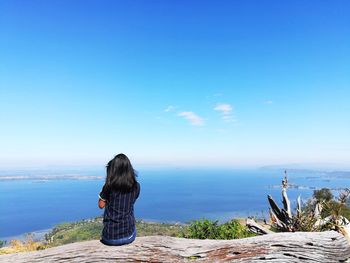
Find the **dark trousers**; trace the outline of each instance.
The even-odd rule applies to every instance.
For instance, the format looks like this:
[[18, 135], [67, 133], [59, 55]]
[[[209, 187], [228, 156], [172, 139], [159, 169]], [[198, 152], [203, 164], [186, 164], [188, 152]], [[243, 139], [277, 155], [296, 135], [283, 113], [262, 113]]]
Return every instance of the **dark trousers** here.
[[109, 239], [107, 239], [102, 236], [102, 239], [100, 240], [103, 244], [113, 246], [118, 246], [131, 243], [135, 240], [136, 236], [136, 227], [135, 229], [131, 236], [118, 239], [113, 240]]

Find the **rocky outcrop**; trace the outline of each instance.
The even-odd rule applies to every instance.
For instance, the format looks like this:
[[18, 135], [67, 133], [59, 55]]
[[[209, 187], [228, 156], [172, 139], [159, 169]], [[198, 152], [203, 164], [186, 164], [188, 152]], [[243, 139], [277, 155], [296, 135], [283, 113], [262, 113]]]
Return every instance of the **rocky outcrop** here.
[[339, 233], [331, 231], [317, 233], [312, 232], [278, 233], [236, 240], [199, 240], [178, 238], [163, 236], [155, 236], [139, 237], [131, 244], [118, 247], [106, 246], [102, 244], [97, 240], [75, 243], [47, 249], [41, 251], [4, 255], [0, 256], [0, 262], [92, 262], [212, 262], [320, 262], [324, 263], [339, 262], [350, 262], [350, 247], [346, 239]]

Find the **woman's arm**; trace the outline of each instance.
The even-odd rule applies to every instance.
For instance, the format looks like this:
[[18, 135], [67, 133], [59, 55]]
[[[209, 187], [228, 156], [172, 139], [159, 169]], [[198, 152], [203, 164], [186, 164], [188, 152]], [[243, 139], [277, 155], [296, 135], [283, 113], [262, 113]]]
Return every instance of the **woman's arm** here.
[[109, 192], [110, 194], [109, 188], [105, 185], [107, 184], [105, 184], [102, 189], [102, 190], [99, 195], [98, 197], [99, 197], [98, 203], [98, 207], [101, 209], [105, 207], [106, 203], [109, 199]]

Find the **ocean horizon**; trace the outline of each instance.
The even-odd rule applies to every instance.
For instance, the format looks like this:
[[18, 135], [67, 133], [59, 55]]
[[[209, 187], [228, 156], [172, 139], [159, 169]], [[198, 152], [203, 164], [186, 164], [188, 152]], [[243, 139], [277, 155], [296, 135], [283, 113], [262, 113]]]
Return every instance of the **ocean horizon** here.
[[[138, 170], [138, 180], [141, 185], [141, 194], [135, 205], [135, 217], [140, 220], [173, 223], [187, 223], [195, 219], [206, 218], [223, 222], [234, 218], [249, 217], [268, 218], [269, 205], [267, 199], [269, 193], [277, 202], [281, 204], [281, 180], [285, 177], [282, 169], [251, 169], [239, 170], [235, 169], [219, 170], [209, 169], [205, 170], [193, 169], [154, 169], [154, 170]], [[56, 225], [62, 223], [82, 220], [102, 215], [103, 211], [97, 207], [98, 194], [104, 182], [105, 175], [99, 170], [75, 170], [44, 170], [0, 171], [0, 240], [8, 240], [15, 237], [19, 237], [26, 233], [45, 233]], [[329, 188], [337, 195], [338, 190], [349, 185], [350, 181], [350, 176], [349, 172], [340, 173], [305, 170], [292, 170], [287, 173], [290, 186], [288, 193], [293, 207], [299, 194], [304, 202], [312, 196], [313, 190], [325, 187]]]

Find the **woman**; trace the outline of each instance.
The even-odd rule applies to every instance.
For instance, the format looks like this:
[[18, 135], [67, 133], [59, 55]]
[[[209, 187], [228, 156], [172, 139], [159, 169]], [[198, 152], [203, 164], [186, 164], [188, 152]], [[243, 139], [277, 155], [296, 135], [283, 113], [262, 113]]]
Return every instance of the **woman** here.
[[117, 154], [112, 160], [108, 162], [106, 180], [102, 190], [99, 195], [98, 208], [105, 208], [104, 212], [102, 238], [101, 242], [107, 245], [121, 245], [130, 243], [134, 241], [136, 237], [136, 233], [134, 213], [134, 204], [140, 193], [140, 186], [136, 179], [136, 174], [127, 156], [123, 154]]

